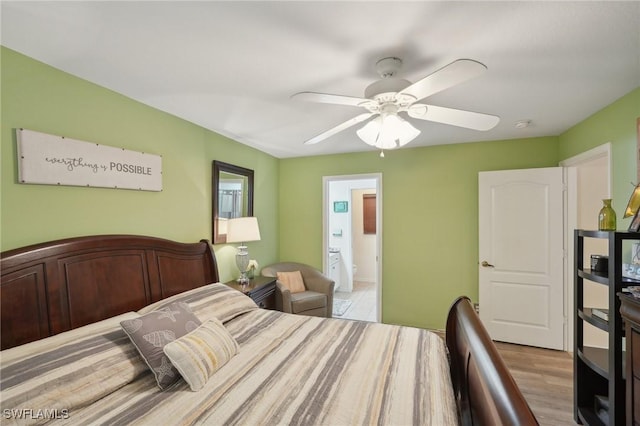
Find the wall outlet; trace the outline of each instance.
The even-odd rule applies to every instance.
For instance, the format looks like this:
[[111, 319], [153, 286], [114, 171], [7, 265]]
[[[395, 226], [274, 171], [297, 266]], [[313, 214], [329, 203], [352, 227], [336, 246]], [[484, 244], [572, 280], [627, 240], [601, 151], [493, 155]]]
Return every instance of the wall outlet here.
[[476, 313], [479, 314], [479, 303], [474, 303], [473, 306]]

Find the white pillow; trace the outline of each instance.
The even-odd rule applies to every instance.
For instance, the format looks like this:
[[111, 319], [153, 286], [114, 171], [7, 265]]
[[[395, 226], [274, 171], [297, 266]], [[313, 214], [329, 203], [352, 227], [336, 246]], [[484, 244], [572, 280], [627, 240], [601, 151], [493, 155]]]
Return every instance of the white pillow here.
[[201, 325], [195, 330], [164, 346], [164, 352], [181, 375], [189, 385], [192, 391], [198, 391], [204, 386], [212, 375], [238, 353], [239, 348], [237, 343], [233, 337], [218, 319], [212, 318]]

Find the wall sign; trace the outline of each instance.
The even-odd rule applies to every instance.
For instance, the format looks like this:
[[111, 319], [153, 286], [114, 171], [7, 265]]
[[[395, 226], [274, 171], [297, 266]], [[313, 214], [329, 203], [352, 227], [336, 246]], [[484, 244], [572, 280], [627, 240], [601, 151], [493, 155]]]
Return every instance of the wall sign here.
[[17, 143], [19, 182], [29, 184], [42, 184], [97, 187], [154, 191], [162, 191], [162, 157], [158, 155], [134, 151], [93, 143], [85, 142], [24, 129], [17, 129]]

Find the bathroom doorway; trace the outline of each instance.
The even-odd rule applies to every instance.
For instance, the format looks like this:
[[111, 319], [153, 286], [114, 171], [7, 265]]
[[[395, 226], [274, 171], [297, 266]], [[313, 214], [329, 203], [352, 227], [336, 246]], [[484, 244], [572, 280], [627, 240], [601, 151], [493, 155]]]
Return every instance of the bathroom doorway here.
[[367, 174], [365, 175], [330, 176], [323, 178], [323, 253], [325, 253], [323, 264], [325, 274], [333, 278], [336, 283], [336, 290], [334, 296], [334, 317], [379, 322], [381, 318], [381, 266], [382, 222], [381, 211], [382, 199], [381, 174]]

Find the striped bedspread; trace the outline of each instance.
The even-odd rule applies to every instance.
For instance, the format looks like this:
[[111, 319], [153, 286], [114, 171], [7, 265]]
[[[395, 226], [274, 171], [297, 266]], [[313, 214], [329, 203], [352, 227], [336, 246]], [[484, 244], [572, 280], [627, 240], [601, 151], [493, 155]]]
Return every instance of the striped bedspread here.
[[257, 308], [249, 298], [221, 284], [212, 284], [159, 302], [140, 311], [144, 313], [177, 300], [187, 301], [200, 320], [216, 317], [222, 321], [239, 344], [240, 351], [210, 379], [201, 391], [193, 392], [182, 379], [165, 391], [161, 391], [119, 325], [119, 321], [138, 315], [130, 313], [37, 342], [1, 352], [0, 391], [3, 424], [53, 423], [62, 424], [180, 425], [186, 424], [237, 425], [353, 425], [370, 424], [393, 425], [455, 425], [457, 418], [445, 348], [441, 338], [427, 331], [413, 328], [363, 322], [292, 315]]

